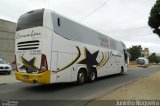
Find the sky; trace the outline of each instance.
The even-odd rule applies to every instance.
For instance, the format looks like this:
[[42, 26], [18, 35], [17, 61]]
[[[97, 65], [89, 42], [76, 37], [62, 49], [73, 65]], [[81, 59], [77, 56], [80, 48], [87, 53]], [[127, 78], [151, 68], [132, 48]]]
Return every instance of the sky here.
[[122, 41], [126, 44], [127, 48], [131, 47], [133, 45], [140, 45], [144, 48], [149, 48], [150, 52], [150, 53], [157, 52], [155, 53], [160, 53], [160, 39], [157, 35], [153, 34], [151, 29], [147, 24], [150, 11], [154, 4], [155, 4], [156, 0], [0, 0], [0, 19], [3, 19], [15, 22], [17, 22], [18, 19], [20, 15], [31, 10], [42, 8], [46, 8], [51, 9], [61, 14], [93, 29], [103, 33], [111, 37]]

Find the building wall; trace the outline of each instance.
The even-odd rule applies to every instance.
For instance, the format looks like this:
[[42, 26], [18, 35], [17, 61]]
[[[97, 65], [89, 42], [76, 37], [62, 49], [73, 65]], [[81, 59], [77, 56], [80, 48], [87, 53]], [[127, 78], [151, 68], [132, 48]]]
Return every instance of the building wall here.
[[5, 20], [1, 20], [0, 18], [0, 58], [4, 59], [5, 60], [7, 61], [5, 62], [12, 63], [14, 61], [15, 47], [15, 37], [16, 23], [10, 22]]

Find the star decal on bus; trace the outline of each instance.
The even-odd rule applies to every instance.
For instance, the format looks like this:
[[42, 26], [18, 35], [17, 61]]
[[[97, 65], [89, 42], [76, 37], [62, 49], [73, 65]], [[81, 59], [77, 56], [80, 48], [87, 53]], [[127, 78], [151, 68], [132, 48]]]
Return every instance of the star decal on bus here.
[[77, 63], [80, 64], [86, 64], [87, 65], [87, 69], [88, 69], [94, 66], [94, 65], [98, 65], [99, 64], [96, 59], [98, 55], [99, 51], [97, 51], [92, 54], [91, 54], [87, 48], [86, 47], [84, 51], [85, 53], [85, 58]]
[[22, 55], [21, 57], [21, 61], [23, 64], [24, 65], [19, 68], [21, 69], [25, 69], [27, 71], [31, 70], [35, 70], [36, 71], [40, 69], [36, 67], [35, 64], [35, 57], [28, 61], [29, 60], [26, 60]]

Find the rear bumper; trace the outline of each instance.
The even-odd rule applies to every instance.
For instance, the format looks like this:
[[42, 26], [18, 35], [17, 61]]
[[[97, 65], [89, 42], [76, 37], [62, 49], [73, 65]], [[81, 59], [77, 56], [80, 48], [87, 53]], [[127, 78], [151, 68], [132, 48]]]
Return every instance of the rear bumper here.
[[27, 73], [18, 72], [16, 71], [15, 75], [17, 80], [18, 80], [29, 83], [34, 83], [45, 84], [49, 84], [50, 82], [50, 75], [51, 75], [49, 70], [47, 71], [46, 71], [42, 73], [37, 74]]

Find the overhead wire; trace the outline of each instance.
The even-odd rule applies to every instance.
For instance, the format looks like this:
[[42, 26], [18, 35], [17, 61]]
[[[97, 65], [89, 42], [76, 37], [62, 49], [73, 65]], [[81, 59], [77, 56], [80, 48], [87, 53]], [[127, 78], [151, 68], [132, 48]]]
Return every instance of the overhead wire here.
[[110, 0], [108, 0], [106, 1], [100, 5], [88, 14], [79, 20], [82, 21], [86, 18], [93, 14], [94, 13], [107, 4]]

